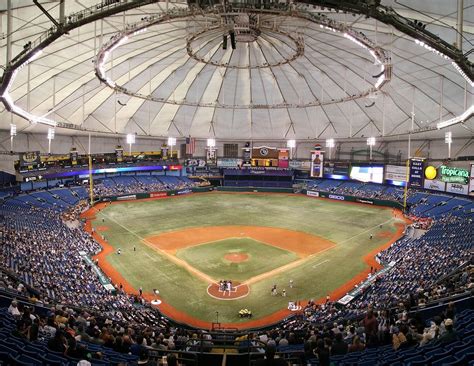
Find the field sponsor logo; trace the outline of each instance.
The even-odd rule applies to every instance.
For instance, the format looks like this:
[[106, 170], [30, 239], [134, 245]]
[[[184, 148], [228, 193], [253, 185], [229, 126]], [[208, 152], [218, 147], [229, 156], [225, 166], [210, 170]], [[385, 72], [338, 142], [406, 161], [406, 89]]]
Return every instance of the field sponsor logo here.
[[318, 197], [319, 197], [319, 192], [313, 191], [307, 191], [307, 196]]
[[446, 190], [447, 192], [459, 194], [466, 195], [469, 193], [468, 185], [467, 184], [451, 183], [447, 183], [446, 188]]
[[407, 178], [407, 170], [406, 166], [401, 166], [387, 165], [385, 168], [385, 179], [388, 180], [403, 182], [406, 182]]
[[186, 190], [181, 190], [177, 192], [178, 195], [182, 195], [192, 193], [192, 190], [188, 189], [184, 189]]
[[331, 199], [344, 201], [345, 199], [345, 197], [340, 195], [337, 195], [329, 194], [328, 198], [329, 197]]
[[154, 198], [165, 197], [167, 196], [167, 193], [165, 192], [152, 192], [154, 193], [150, 193], [150, 198]]
[[374, 202], [373, 201], [361, 199], [356, 199], [356, 202], [367, 204], [372, 204], [373, 206]]
[[445, 189], [446, 183], [438, 180], [425, 180], [424, 184], [424, 188], [427, 189], [441, 191], [445, 191]]
[[423, 172], [424, 164], [423, 160], [417, 159], [411, 159], [410, 162], [410, 168], [409, 185], [412, 187], [416, 187], [421, 188], [423, 185]]
[[467, 184], [469, 180], [469, 171], [466, 169], [458, 168], [454, 167], [450, 167], [442, 165], [437, 172], [441, 171], [441, 178], [444, 182], [453, 183]]
[[117, 197], [117, 200], [134, 200], [136, 199], [136, 195], [125, 195], [127, 196], [123, 196]]
[[346, 305], [350, 303], [354, 298], [354, 296], [348, 295], [348, 294], [346, 295], [339, 300], [338, 299], [338, 303], [340, 303], [340, 304], [345, 306]]

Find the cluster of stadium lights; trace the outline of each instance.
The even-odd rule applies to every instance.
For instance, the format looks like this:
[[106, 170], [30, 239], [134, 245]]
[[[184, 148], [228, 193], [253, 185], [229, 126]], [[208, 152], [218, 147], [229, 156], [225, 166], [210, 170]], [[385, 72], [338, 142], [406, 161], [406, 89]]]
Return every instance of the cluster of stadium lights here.
[[375, 60], [376, 64], [379, 64], [381, 68], [380, 71], [381, 75], [378, 78], [374, 86], [375, 89], [379, 89], [384, 82], [385, 80], [385, 66], [375, 52], [375, 51], [359, 40], [353, 36], [345, 32], [344, 34], [343, 34], [345, 38], [353, 42], [359, 46], [369, 51], [369, 52], [373, 57]]
[[441, 122], [437, 124], [437, 128], [440, 129], [448, 127], [452, 125], [457, 124], [463, 122], [469, 118], [473, 115], [474, 115], [474, 105], [471, 105], [469, 108], [460, 115], [445, 121]]
[[432, 52], [444, 58], [444, 59], [448, 60], [450, 59], [449, 56], [448, 56], [441, 52], [437, 50], [425, 43], [417, 39], [415, 39], [415, 43], [422, 47], [423, 47]]
[[[16, 114], [33, 123], [40, 123], [55, 127], [57, 124], [56, 122], [43, 116], [37, 116], [30, 113], [17, 106], [12, 99], [9, 93], [11, 87], [19, 71], [25, 66], [42, 54], [42, 49], [38, 50], [28, 59], [13, 71], [10, 80], [1, 97], [8, 106], [11, 111]], [[103, 57], [99, 62], [99, 72], [101, 77], [111, 88], [115, 88], [116, 84], [113, 80], [106, 76], [104, 65], [110, 55], [114, 50], [128, 41], [128, 36], [124, 35], [105, 52]], [[385, 79], [384, 71], [385, 67], [372, 49], [348, 33], [344, 33], [344, 37], [348, 39], [367, 50], [371, 53], [377, 63], [381, 65], [381, 70], [382, 74], [374, 85], [376, 90], [381, 86]], [[474, 105], [471, 105], [465, 112], [458, 116], [446, 121], [441, 122], [436, 125], [438, 129], [444, 128], [462, 122], [470, 117], [474, 114]], [[448, 56], [425, 43], [415, 39], [415, 43], [440, 56], [447, 60], [451, 60]], [[474, 87], [474, 83], [459, 66], [455, 61], [452, 61], [452, 65], [467, 82], [472, 87]], [[339, 33], [340, 31], [329, 26], [320, 24], [320, 28], [326, 29], [335, 32]], [[134, 36], [147, 31], [146, 27], [133, 31]], [[15, 127], [15, 137], [16, 135], [16, 125]], [[174, 139], [174, 144], [176, 144], [176, 139]]]
[[[439, 51], [425, 43], [417, 39], [415, 39], [415, 43], [424, 48], [438, 55], [446, 60], [451, 60], [451, 58], [443, 53]], [[452, 65], [461, 75], [468, 83], [471, 87], [474, 87], [474, 81], [470, 79], [467, 75], [459, 66], [455, 61], [450, 62]]]
[[474, 87], [474, 81], [469, 78], [466, 74], [459, 66], [456, 62], [452, 61], [452, 65], [463, 77], [468, 83], [471, 87]]
[[1, 97], [8, 106], [9, 109], [14, 113], [28, 120], [33, 123], [40, 123], [52, 126], [56, 126], [56, 122], [42, 116], [37, 116], [30, 113], [17, 106], [12, 99], [9, 93], [11, 87], [19, 71], [37, 58], [42, 54], [42, 50], [37, 50], [30, 57], [13, 71], [8, 84], [3, 93]]
[[[380, 70], [381, 74], [374, 85], [374, 89], [379, 89], [385, 80], [385, 66], [372, 48], [362, 42], [355, 37], [348, 33], [344, 31], [343, 35], [345, 38], [351, 41], [368, 51], [374, 57], [376, 64], [380, 64], [381, 68]], [[341, 32], [337, 29], [326, 25], [320, 24], [320, 28], [328, 30], [337, 33]]]

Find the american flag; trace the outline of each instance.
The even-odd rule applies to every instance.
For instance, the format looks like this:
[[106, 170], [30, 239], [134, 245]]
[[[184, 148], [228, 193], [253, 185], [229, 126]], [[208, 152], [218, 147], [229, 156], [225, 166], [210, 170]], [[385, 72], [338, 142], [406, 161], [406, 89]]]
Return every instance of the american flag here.
[[196, 145], [195, 138], [188, 137], [187, 139], [186, 137], [186, 154], [189, 155], [193, 155], [195, 152]]

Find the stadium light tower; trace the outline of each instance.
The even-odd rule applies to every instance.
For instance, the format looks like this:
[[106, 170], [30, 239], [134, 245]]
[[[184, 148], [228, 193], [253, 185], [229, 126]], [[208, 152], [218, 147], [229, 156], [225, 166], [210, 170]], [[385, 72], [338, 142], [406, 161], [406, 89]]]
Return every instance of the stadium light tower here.
[[172, 137], [168, 137], [167, 144], [170, 148], [170, 153], [172, 159], [173, 156], [173, 146], [177, 145], [176, 144], [176, 138]]
[[210, 148], [214, 148], [216, 145], [216, 140], [212, 138], [208, 138], [207, 141], [207, 146]]
[[292, 159], [293, 159], [293, 150], [295, 149], [296, 145], [296, 141], [293, 139], [289, 139], [291, 140], [287, 140], [287, 146], [289, 149], [289, 158]]
[[132, 143], [133, 145], [136, 141], [136, 136], [133, 134], [127, 134], [126, 139], [126, 140], [129, 145], [129, 154], [131, 157], [131, 151]]
[[375, 147], [376, 141], [375, 137], [369, 137], [367, 140], [367, 145], [369, 146], [370, 150], [370, 161], [372, 161], [372, 150], [374, 145]]
[[329, 149], [329, 160], [331, 160], [332, 151], [333, 150], [331, 149], [335, 147], [335, 141], [332, 137], [331, 139], [327, 139], [326, 142], [326, 147], [330, 148]]
[[449, 131], [445, 133], [445, 143], [449, 144], [448, 145], [448, 159], [451, 159], [451, 151], [452, 137], [452, 133], [453, 132]]
[[14, 138], [17, 134], [17, 128], [15, 124], [10, 124], [10, 129], [11, 145], [11, 151], [13, 151], [13, 140]]
[[48, 140], [48, 154], [52, 153], [51, 152], [51, 142], [54, 138], [55, 134], [55, 130], [54, 127], [49, 127], [48, 130], [47, 138]]

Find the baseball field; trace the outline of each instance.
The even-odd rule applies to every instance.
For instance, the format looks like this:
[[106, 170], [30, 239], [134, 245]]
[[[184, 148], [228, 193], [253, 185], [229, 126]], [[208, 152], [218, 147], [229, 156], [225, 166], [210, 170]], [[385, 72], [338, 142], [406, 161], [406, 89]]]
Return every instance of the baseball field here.
[[[367, 276], [371, 266], [378, 267], [373, 258], [376, 253], [400, 237], [404, 227], [404, 221], [397, 212], [389, 208], [328, 200], [293, 194], [239, 193], [212, 192], [150, 200], [127, 201], [96, 205], [87, 215], [104, 250], [98, 257], [100, 266], [115, 283], [122, 283], [126, 291], [136, 293], [141, 286], [147, 300], [158, 298], [164, 302], [158, 307], [169, 317], [196, 326], [207, 327], [218, 318], [219, 322], [238, 327], [255, 327], [274, 322], [290, 314], [288, 301], [305, 303], [309, 299], [322, 300], [328, 295], [336, 300]], [[243, 307], [252, 311], [252, 319], [240, 318], [238, 313]], [[232, 290], [226, 292], [218, 285], [221, 280], [232, 281]], [[271, 287], [277, 285], [277, 295], [271, 295]], [[159, 290], [159, 297], [153, 293], [154, 288]]]

